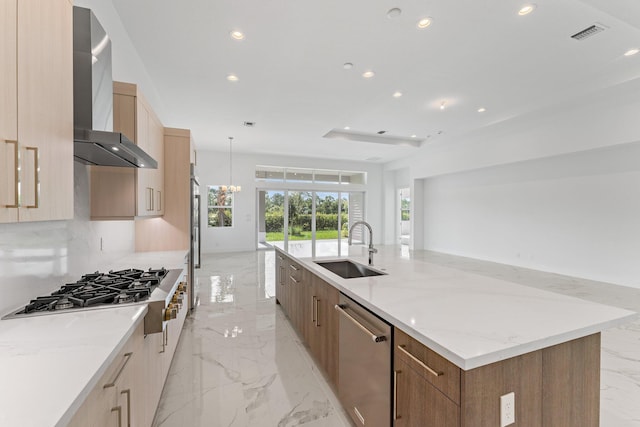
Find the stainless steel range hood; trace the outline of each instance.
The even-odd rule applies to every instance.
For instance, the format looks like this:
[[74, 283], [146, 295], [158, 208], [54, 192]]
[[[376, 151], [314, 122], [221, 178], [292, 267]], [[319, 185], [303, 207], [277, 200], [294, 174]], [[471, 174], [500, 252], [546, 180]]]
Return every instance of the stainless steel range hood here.
[[122, 133], [113, 132], [113, 87], [111, 63], [111, 41], [103, 28], [90, 9], [74, 7], [73, 14], [74, 82], [74, 157], [80, 162], [92, 165], [146, 168], [157, 169], [157, 162]]

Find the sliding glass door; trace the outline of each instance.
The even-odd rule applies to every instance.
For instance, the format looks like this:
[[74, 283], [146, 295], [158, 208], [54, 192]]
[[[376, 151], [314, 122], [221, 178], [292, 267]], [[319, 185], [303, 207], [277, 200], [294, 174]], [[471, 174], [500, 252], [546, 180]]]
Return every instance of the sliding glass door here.
[[[297, 256], [307, 257], [316, 256], [339, 256], [347, 253], [348, 249], [347, 242], [349, 225], [364, 218], [364, 192], [307, 191], [291, 190], [258, 190], [258, 248], [277, 246]], [[354, 243], [360, 243], [363, 239], [362, 229], [357, 226], [354, 230]]]

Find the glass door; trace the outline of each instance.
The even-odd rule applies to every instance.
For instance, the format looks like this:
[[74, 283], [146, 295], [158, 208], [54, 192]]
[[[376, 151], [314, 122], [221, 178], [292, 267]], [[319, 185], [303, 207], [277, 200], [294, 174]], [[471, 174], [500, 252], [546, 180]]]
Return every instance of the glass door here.
[[297, 257], [309, 257], [313, 256], [313, 237], [312, 233], [313, 207], [313, 201], [312, 192], [302, 191], [288, 191], [286, 203], [287, 209], [287, 241], [286, 243], [288, 252]]

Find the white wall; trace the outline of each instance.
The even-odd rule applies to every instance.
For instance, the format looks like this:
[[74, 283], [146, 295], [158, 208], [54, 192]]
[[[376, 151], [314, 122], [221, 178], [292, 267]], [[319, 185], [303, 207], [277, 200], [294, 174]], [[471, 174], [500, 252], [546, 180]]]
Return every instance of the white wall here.
[[[229, 251], [255, 250], [257, 221], [255, 169], [256, 165], [262, 165], [340, 170], [367, 171], [366, 217], [374, 229], [374, 242], [379, 243], [384, 237], [382, 203], [382, 166], [376, 164], [308, 158], [233, 153], [233, 176], [234, 184], [242, 186], [242, 191], [236, 194], [234, 200], [234, 227], [210, 228], [206, 226], [207, 210], [204, 202], [201, 213], [202, 223], [202, 253]], [[198, 172], [201, 194], [206, 194], [207, 185], [221, 185], [229, 182], [229, 152], [198, 151]], [[205, 195], [201, 199], [206, 200]]]
[[75, 0], [73, 5], [91, 9], [111, 39], [112, 43], [112, 73], [114, 81], [119, 81], [137, 84], [162, 122], [165, 116], [165, 108], [161, 100], [160, 96], [135, 48], [132, 43], [130, 38], [121, 21], [120, 17], [113, 4], [110, 0]]
[[51, 292], [67, 282], [75, 282], [83, 274], [96, 271], [101, 264], [121, 257], [134, 251], [134, 221], [89, 221], [89, 174], [86, 166], [76, 162], [74, 166], [74, 200], [75, 212], [73, 220], [9, 224], [0, 224], [0, 296], [0, 316], [28, 302], [31, 298]]
[[436, 177], [424, 180], [424, 248], [432, 250], [631, 286], [640, 288], [640, 143], [626, 145]]

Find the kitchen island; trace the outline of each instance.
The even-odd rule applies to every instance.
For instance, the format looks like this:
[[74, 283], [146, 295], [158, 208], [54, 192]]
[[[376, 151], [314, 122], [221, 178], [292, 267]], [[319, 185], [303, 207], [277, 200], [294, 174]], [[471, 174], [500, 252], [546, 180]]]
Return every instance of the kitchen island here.
[[[422, 369], [418, 363], [427, 361], [439, 367], [439, 373], [447, 373], [454, 381], [437, 384], [442, 379], [424, 378], [436, 390], [433, 399], [442, 399], [452, 415], [439, 425], [499, 425], [499, 397], [512, 391], [516, 393], [515, 402], [518, 425], [598, 425], [600, 340], [600, 331], [631, 320], [635, 313], [617, 308], [594, 303], [430, 263], [402, 255], [399, 248], [384, 248], [374, 259], [374, 268], [388, 274], [372, 277], [344, 279], [313, 262], [332, 259], [294, 258], [282, 251], [278, 253], [291, 259], [301, 268], [352, 299], [394, 326], [396, 343], [418, 355], [420, 360], [411, 360], [395, 346], [394, 368], [397, 376], [404, 367], [404, 374]], [[405, 411], [420, 411], [420, 401], [414, 405], [399, 401], [400, 415], [394, 425], [417, 425]], [[351, 246], [348, 258], [366, 265], [366, 250]], [[562, 424], [564, 418], [573, 419], [570, 424]], [[395, 385], [399, 393], [408, 391]], [[419, 393], [429, 393], [428, 387]], [[581, 412], [580, 419], [574, 412]]]
[[[0, 363], [4, 366], [3, 385], [0, 389], [0, 425], [29, 427], [66, 426], [74, 417], [94, 388], [101, 387], [100, 380], [113, 366], [125, 368], [119, 359], [128, 342], [137, 332], [141, 334], [148, 303], [166, 298], [159, 287], [147, 301], [123, 306], [4, 320], [0, 320]], [[131, 254], [100, 267], [103, 271], [131, 268], [143, 269], [164, 267], [168, 269], [184, 269], [185, 251]], [[94, 424], [100, 425], [98, 420], [93, 419]], [[140, 357], [137, 349], [134, 357]]]

